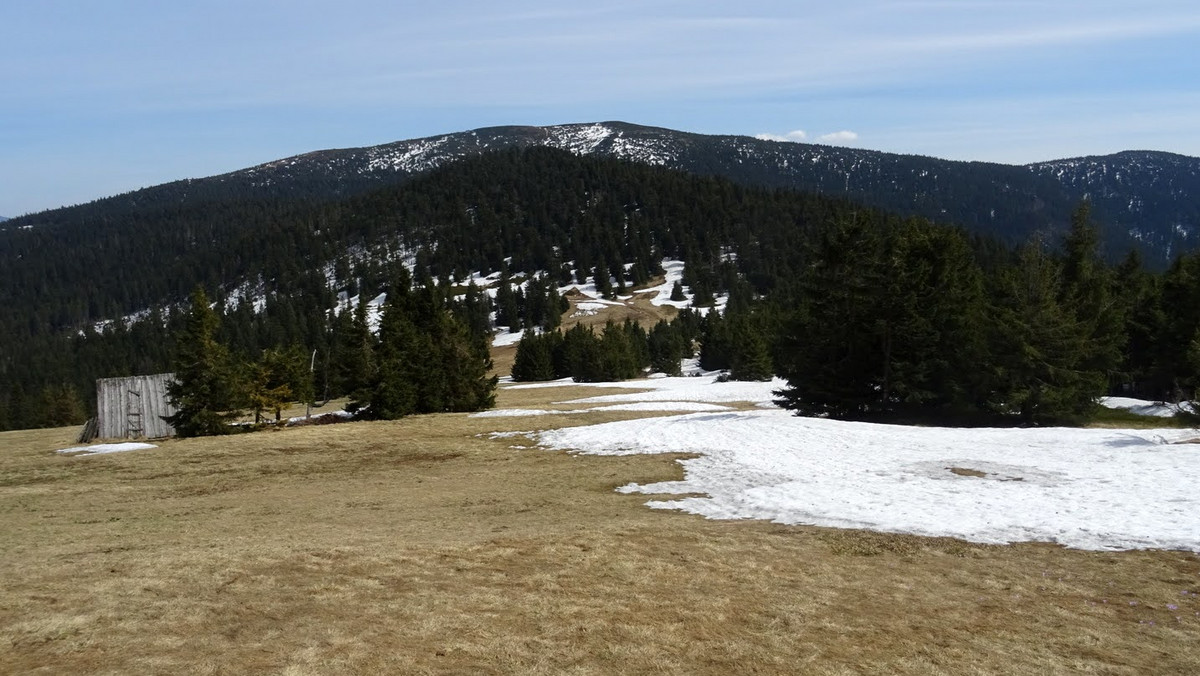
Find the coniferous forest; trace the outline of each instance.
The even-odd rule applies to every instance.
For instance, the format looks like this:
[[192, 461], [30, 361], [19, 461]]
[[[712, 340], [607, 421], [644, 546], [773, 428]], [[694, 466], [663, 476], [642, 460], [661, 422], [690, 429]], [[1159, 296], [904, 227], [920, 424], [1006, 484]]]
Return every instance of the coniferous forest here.
[[[1200, 253], [1181, 256], [1163, 273], [1148, 272], [1134, 253], [1115, 266], [1085, 202], [1068, 221], [1015, 247], [956, 228], [815, 195], [748, 187], [659, 168], [532, 147], [467, 159], [407, 183], [345, 198], [277, 196], [132, 208], [125, 214], [6, 233], [0, 255], [7, 285], [0, 311], [0, 429], [73, 424], [89, 414], [96, 378], [174, 370], [202, 336], [215, 347], [213, 367], [234, 372], [239, 385], [226, 403], [271, 418], [283, 399], [347, 397], [367, 416], [484, 408], [492, 399], [486, 341], [494, 325], [529, 329], [513, 371], [518, 380], [572, 376], [583, 381], [633, 377], [650, 368], [671, 373], [685, 355], [739, 379], [787, 378], [779, 401], [803, 414], [856, 418], [887, 416], [956, 419], [985, 417], [1029, 424], [1086, 419], [1102, 394], [1117, 393], [1168, 401], [1194, 397], [1200, 362]], [[665, 257], [686, 261], [683, 285], [699, 307], [727, 294], [726, 313], [685, 311], [670, 323], [556, 330], [563, 307], [557, 286], [594, 279], [600, 292], [618, 296], [655, 278]], [[501, 273], [494, 300], [465, 279], [476, 271]], [[366, 302], [384, 291], [388, 294], [375, 328]], [[197, 434], [212, 420], [193, 411]]]

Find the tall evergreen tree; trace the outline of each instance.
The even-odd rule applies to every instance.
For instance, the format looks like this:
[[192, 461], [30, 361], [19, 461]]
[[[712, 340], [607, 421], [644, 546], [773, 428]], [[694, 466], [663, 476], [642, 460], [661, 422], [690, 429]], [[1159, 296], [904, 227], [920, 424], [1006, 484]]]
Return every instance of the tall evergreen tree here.
[[526, 330], [518, 344], [511, 375], [514, 381], [543, 381], [555, 379], [555, 375], [551, 342], [548, 338], [550, 334], [540, 335], [531, 330]]
[[440, 335], [440, 356], [447, 374], [447, 386], [441, 410], [452, 412], [477, 411], [494, 407], [495, 393], [499, 376], [489, 375], [493, 365], [487, 345], [473, 340], [465, 324], [449, 313], [445, 313], [443, 319], [445, 323], [443, 331]]
[[878, 223], [868, 218], [836, 222], [823, 232], [811, 257], [813, 263], [804, 278], [804, 300], [784, 336], [780, 349], [781, 373], [790, 383], [781, 393], [781, 404], [803, 414], [853, 417], [911, 410], [968, 409], [978, 397], [982, 384], [970, 376], [982, 355], [982, 296], [979, 272], [960, 233], [916, 220]]
[[264, 351], [259, 361], [249, 366], [248, 390], [247, 394], [248, 406], [255, 414], [255, 423], [261, 422], [263, 412], [273, 412], [276, 423], [280, 422], [282, 411], [289, 402], [313, 403], [314, 391], [310, 368], [310, 357], [300, 345], [293, 344], [285, 348], [270, 348]]
[[430, 355], [422, 351], [421, 336], [415, 323], [413, 303], [410, 297], [410, 281], [406, 272], [402, 271], [389, 289], [379, 328], [378, 347], [373, 357], [376, 367], [365, 394], [368, 416], [375, 419], [397, 419], [418, 411], [419, 366], [429, 363]]
[[680, 331], [665, 320], [660, 320], [649, 332], [647, 336], [647, 345], [650, 361], [650, 367], [653, 371], [663, 373], [670, 376], [677, 376], [681, 374], [681, 360], [690, 356], [683, 337]]
[[240, 413], [235, 409], [237, 393], [231, 360], [227, 348], [215, 340], [220, 319], [210, 306], [207, 296], [201, 287], [197, 287], [191, 297], [191, 309], [187, 315], [182, 333], [177, 338], [174, 366], [175, 380], [167, 388], [169, 399], [178, 412], [166, 419], [181, 437], [223, 434], [229, 431], [229, 423]]
[[1189, 377], [1192, 369], [1188, 356], [1190, 343], [1200, 326], [1200, 303], [1195, 302], [1200, 296], [1200, 253], [1191, 253], [1177, 259], [1162, 278], [1161, 307], [1166, 315], [1162, 333], [1160, 337], [1161, 347], [1158, 351], [1160, 366], [1165, 376], [1170, 379], [1165, 398], [1173, 402], [1190, 396], [1188, 390], [1197, 384]]
[[747, 315], [735, 315], [730, 321], [729, 331], [731, 352], [729, 378], [738, 381], [766, 381], [772, 379], [773, 367], [770, 351], [770, 342], [760, 324]]
[[876, 317], [880, 312], [875, 296], [885, 283], [879, 268], [883, 248], [881, 234], [862, 219], [856, 218], [836, 220], [821, 231], [810, 258], [812, 262], [804, 277], [804, 303], [797, 308], [784, 340], [785, 362], [780, 372], [790, 385], [780, 392], [780, 404], [801, 414], [846, 417], [875, 411], [878, 403], [880, 382]]
[[1134, 248], [1116, 271], [1116, 293], [1120, 314], [1126, 318], [1125, 325], [1126, 340], [1121, 357], [1121, 391], [1136, 397], [1151, 399], [1164, 399], [1170, 394], [1173, 378], [1168, 366], [1169, 358], [1165, 351], [1168, 319], [1162, 305], [1162, 279], [1145, 270], [1140, 256]]
[[38, 422], [40, 427], [61, 427], [81, 424], [85, 419], [84, 407], [75, 389], [65, 383], [54, 386], [46, 386], [39, 397], [38, 408], [41, 418]]
[[1088, 413], [1105, 389], [1106, 381], [1103, 372], [1089, 370], [1087, 362], [1089, 326], [1078, 319], [1073, 309], [1062, 304], [1062, 269], [1044, 250], [1040, 243], [1036, 241], [1022, 248], [1017, 265], [1002, 273], [997, 282], [997, 302], [993, 309], [990, 354], [994, 370], [991, 404], [997, 412], [1016, 415], [1028, 424]]
[[1064, 306], [1072, 308], [1086, 335], [1081, 368], [1101, 374], [1106, 383], [1118, 379], [1122, 350], [1127, 338], [1125, 331], [1126, 318], [1122, 315], [1122, 307], [1115, 289], [1112, 271], [1103, 262], [1099, 254], [1099, 232], [1091, 219], [1090, 204], [1085, 201], [1074, 212], [1069, 231], [1064, 244], [1061, 301]]
[[496, 325], [508, 327], [509, 332], [517, 331], [522, 324], [520, 316], [520, 308], [509, 278], [507, 274], [502, 274], [497, 285], [497, 292], [495, 297], [496, 317]]
[[349, 324], [340, 323], [339, 327], [345, 330], [344, 338], [339, 338], [336, 343], [340, 348], [334, 353], [343, 393], [351, 399], [346, 409], [353, 412], [370, 400], [370, 391], [377, 376], [377, 366], [375, 357], [376, 339], [370, 328], [368, 303], [364, 295], [360, 295]]
[[466, 324], [471, 335], [486, 343], [490, 341], [492, 330], [490, 315], [491, 311], [491, 302], [488, 296], [472, 280], [468, 285], [463, 301], [461, 315]]

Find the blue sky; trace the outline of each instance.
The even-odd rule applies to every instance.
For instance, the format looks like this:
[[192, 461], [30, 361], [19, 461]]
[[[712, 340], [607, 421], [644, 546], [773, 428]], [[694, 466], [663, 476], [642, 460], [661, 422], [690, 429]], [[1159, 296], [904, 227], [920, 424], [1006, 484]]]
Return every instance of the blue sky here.
[[842, 0], [838, 2], [766, 1], [509, 2], [342, 0], [336, 3], [307, 0], [105, 0], [7, 0], [0, 8], [0, 215], [11, 216], [84, 201], [181, 178], [206, 176], [316, 149], [365, 145], [500, 124], [549, 124], [617, 119], [696, 132], [762, 135], [940, 157], [1018, 163], [1132, 149], [1155, 149], [1200, 156], [1200, 2], [1171, 0]]

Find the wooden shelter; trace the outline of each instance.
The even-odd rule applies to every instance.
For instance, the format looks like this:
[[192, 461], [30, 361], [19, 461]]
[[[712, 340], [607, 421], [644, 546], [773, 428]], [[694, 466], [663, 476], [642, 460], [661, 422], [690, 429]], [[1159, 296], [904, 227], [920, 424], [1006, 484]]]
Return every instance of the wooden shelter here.
[[175, 436], [175, 429], [162, 417], [172, 415], [177, 412], [167, 399], [167, 385], [174, 381], [174, 373], [162, 373], [153, 375], [97, 379], [97, 407], [96, 436], [105, 439], [161, 438]]

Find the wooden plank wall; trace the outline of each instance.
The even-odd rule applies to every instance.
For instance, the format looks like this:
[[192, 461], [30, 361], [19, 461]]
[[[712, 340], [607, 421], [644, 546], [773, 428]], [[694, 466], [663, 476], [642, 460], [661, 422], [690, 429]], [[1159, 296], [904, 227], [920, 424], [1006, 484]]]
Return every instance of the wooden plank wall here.
[[173, 379], [173, 372], [153, 375], [102, 379], [97, 380], [97, 411], [99, 438], [108, 439], [130, 438], [129, 429], [129, 405], [132, 398], [137, 406], [139, 397], [130, 395], [130, 391], [140, 393], [141, 424], [145, 438], [158, 438], [174, 436], [174, 429], [161, 417], [173, 415], [176, 411], [167, 400], [166, 387]]

